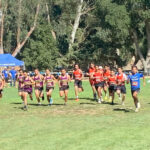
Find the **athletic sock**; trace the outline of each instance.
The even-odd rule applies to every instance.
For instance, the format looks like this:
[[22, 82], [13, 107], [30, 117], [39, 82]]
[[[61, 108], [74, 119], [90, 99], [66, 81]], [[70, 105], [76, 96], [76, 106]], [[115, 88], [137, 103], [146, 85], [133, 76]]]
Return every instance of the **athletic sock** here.
[[137, 108], [140, 108], [141, 106], [139, 101], [137, 104]]
[[44, 100], [44, 94], [42, 97], [42, 100]]

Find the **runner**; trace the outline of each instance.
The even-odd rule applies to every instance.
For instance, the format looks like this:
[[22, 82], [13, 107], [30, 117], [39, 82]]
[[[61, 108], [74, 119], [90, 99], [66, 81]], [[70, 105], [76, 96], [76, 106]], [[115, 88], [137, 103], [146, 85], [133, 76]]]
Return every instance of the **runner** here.
[[24, 92], [24, 77], [23, 70], [19, 70], [19, 74], [17, 75], [18, 89], [19, 96], [20, 96], [23, 102], [24, 102], [23, 96]]
[[50, 107], [53, 103], [52, 94], [52, 93], [54, 89], [54, 85], [55, 77], [52, 75], [51, 74], [49, 69], [46, 69], [46, 75], [44, 79], [44, 83], [46, 83], [46, 89], [47, 99]]
[[130, 82], [131, 86], [131, 90], [132, 96], [134, 100], [135, 108], [136, 106], [135, 112], [138, 112], [141, 106], [140, 105], [139, 99], [138, 98], [138, 94], [140, 91], [140, 78], [143, 78], [143, 84], [145, 87], [145, 76], [144, 78], [143, 74], [139, 73], [138, 70], [137, 66], [133, 66], [132, 68], [132, 72], [131, 75], [128, 76], [127, 84], [128, 83]]
[[109, 95], [110, 99], [109, 97], [110, 100], [108, 101], [112, 102], [112, 106], [114, 103], [114, 99], [117, 86], [116, 79], [117, 79], [114, 71], [112, 70], [111, 69], [110, 76], [108, 79], [109, 91]]
[[94, 75], [93, 73], [92, 79], [94, 79], [94, 83], [96, 91], [97, 91], [98, 99], [98, 103], [101, 103], [103, 101], [102, 98], [102, 89], [104, 86], [104, 84], [103, 71], [101, 68], [100, 70], [98, 66], [96, 66], [95, 70], [96, 68]]
[[64, 105], [66, 105], [67, 104], [68, 96], [69, 85], [68, 84], [71, 80], [70, 81], [70, 76], [68, 75], [67, 74], [65, 69], [62, 69], [61, 72], [61, 74], [58, 79], [59, 83], [59, 87], [60, 95], [62, 98], [65, 93], [65, 101]]
[[40, 99], [41, 97], [43, 101], [44, 100], [43, 87], [43, 83], [44, 77], [40, 74], [38, 69], [35, 69], [34, 72], [35, 74], [33, 78], [35, 85], [34, 84], [35, 90], [35, 95], [38, 102], [38, 105], [41, 105]]
[[105, 83], [104, 84], [104, 90], [105, 96], [104, 100], [107, 100], [108, 99], [108, 95], [107, 92], [109, 87], [108, 83], [108, 79], [110, 76], [110, 66], [109, 68], [106, 64], [105, 66], [104, 68], [104, 72], [103, 76], [104, 74], [104, 79]]
[[95, 72], [95, 67], [94, 63], [91, 63], [90, 66], [88, 76], [89, 74], [89, 81], [93, 91], [93, 97], [96, 101], [97, 97], [96, 90], [94, 84], [94, 79], [93, 81], [92, 77]]
[[27, 110], [27, 95], [29, 95], [30, 99], [33, 100], [32, 95], [32, 85], [34, 85], [35, 84], [32, 78], [29, 76], [27, 71], [24, 71], [24, 110]]
[[122, 68], [119, 67], [118, 69], [117, 80], [117, 93], [118, 95], [120, 100], [122, 100], [122, 105], [124, 105], [125, 98], [126, 94], [126, 91], [125, 82], [127, 79], [126, 75], [123, 73]]
[[0, 74], [0, 100], [2, 97], [2, 93], [4, 86], [4, 78], [1, 72]]
[[79, 101], [78, 92], [82, 92], [83, 91], [82, 82], [83, 74], [81, 69], [80, 69], [78, 64], [76, 64], [74, 68], [73, 74], [74, 80], [75, 78], [74, 85], [75, 89], [76, 101]]

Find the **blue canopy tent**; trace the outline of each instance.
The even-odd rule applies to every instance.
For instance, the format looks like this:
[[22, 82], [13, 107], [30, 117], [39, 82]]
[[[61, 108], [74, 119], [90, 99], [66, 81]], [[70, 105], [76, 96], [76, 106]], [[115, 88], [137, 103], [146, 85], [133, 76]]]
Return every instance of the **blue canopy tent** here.
[[24, 66], [24, 62], [17, 59], [10, 54], [0, 54], [0, 67], [14, 66]]

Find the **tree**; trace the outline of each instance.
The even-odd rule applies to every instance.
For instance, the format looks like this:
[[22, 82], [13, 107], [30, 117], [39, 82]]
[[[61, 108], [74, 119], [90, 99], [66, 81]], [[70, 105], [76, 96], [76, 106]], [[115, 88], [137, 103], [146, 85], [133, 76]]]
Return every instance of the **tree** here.
[[40, 24], [31, 36], [26, 45], [26, 46], [23, 50], [23, 52], [21, 56], [23, 60], [24, 60], [27, 67], [27, 69], [31, 69], [31, 70], [35, 68], [39, 68], [41, 70], [48, 68], [52, 69], [53, 68], [57, 65], [58, 51], [57, 46], [56, 48], [56, 43], [52, 36], [51, 32], [49, 32], [51, 29], [51, 27], [44, 24]]

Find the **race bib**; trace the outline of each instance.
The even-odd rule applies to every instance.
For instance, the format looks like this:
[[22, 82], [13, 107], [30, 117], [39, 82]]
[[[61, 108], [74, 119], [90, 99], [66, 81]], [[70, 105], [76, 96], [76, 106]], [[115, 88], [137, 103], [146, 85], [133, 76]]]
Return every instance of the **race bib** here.
[[132, 86], [137, 86], [138, 84], [138, 82], [132, 82]]

